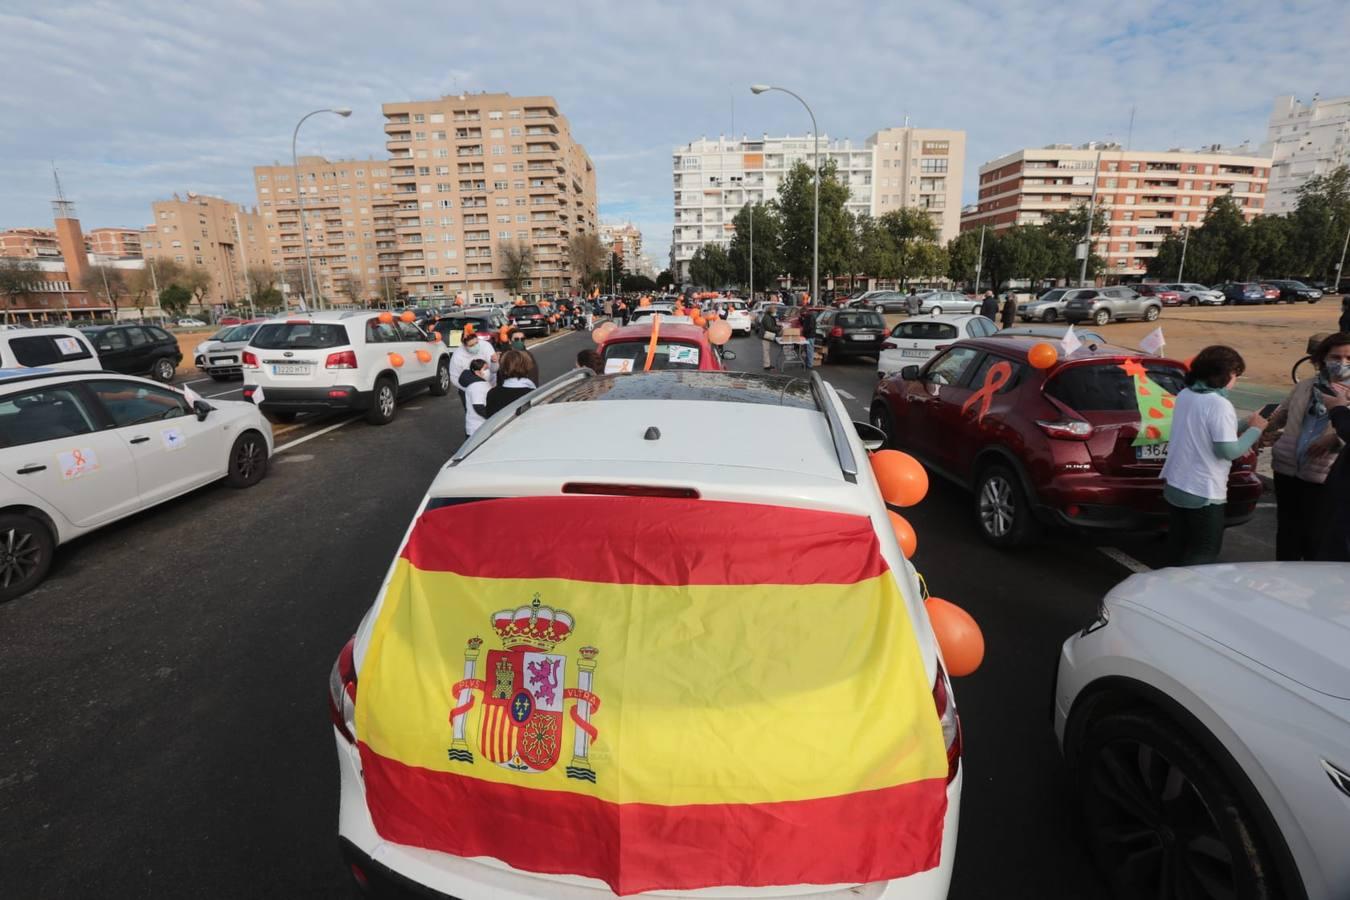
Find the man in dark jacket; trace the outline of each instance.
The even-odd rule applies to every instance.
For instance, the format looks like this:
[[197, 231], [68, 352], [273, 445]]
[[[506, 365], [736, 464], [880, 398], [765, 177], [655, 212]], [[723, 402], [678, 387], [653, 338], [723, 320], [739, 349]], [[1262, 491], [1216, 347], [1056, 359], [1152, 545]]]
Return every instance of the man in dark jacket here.
[[803, 309], [800, 318], [801, 335], [807, 341], [803, 349], [803, 361], [806, 369], [813, 368], [814, 359], [815, 339], [817, 332], [815, 317], [815, 313], [808, 309]]
[[1016, 323], [1017, 311], [1017, 303], [1011, 291], [1009, 291], [1005, 296], [1001, 314], [1001, 327], [1005, 329], [1013, 327]]
[[773, 368], [772, 355], [775, 340], [780, 330], [779, 324], [770, 308], [766, 306], [761, 316], [759, 324], [761, 333], [762, 356], [764, 369], [769, 370]]
[[997, 323], [998, 307], [998, 302], [992, 290], [986, 290], [981, 302], [980, 309], [980, 315], [986, 318], [992, 323]]

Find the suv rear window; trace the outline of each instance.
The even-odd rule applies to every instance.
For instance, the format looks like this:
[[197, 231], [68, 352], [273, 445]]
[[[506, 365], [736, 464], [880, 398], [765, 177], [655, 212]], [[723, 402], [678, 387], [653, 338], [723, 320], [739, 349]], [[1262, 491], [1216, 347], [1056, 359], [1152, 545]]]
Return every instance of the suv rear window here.
[[525, 305], [521, 306], [512, 307], [511, 311], [511, 315], [516, 316], [521, 316], [541, 314], [542, 312], [538, 306], [532, 305]]
[[958, 337], [958, 330], [956, 326], [949, 323], [929, 321], [909, 321], [900, 324], [892, 331], [892, 335], [900, 338], [920, 340], [943, 340], [954, 339]]
[[[1076, 366], [1060, 372], [1045, 387], [1047, 393], [1078, 411], [1133, 411], [1139, 409], [1133, 378], [1116, 362], [1104, 361], [1099, 364]], [[1185, 387], [1183, 370], [1172, 365], [1143, 361], [1144, 366], [1149, 378], [1174, 396]]]
[[253, 346], [262, 349], [324, 349], [343, 346], [350, 344], [346, 328], [338, 323], [287, 323], [265, 324], [260, 327], [251, 342]]
[[71, 336], [57, 336], [43, 335], [10, 338], [9, 345], [16, 360], [20, 365], [28, 367], [38, 367], [54, 363], [91, 358], [91, 353], [87, 344], [81, 339]]
[[[698, 370], [700, 361], [701, 349], [698, 345], [675, 342], [659, 341], [656, 346], [652, 362], [652, 370], [675, 369]], [[603, 353], [605, 360], [633, 360], [633, 371], [640, 371], [645, 361], [649, 344], [648, 340], [613, 343], [607, 346]]]
[[870, 328], [885, 329], [885, 320], [879, 313], [871, 312], [858, 312], [848, 311], [839, 313], [834, 319], [832, 324], [846, 328]]

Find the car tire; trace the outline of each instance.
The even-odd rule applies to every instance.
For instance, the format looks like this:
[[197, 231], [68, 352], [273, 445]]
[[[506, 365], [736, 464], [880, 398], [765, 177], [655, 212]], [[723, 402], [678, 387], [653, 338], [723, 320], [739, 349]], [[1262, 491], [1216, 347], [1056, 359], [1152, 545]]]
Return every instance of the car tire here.
[[297, 412], [268, 412], [264, 414], [268, 420], [274, 423], [281, 424], [288, 424], [294, 422], [297, 416]]
[[366, 415], [366, 420], [369, 424], [382, 426], [390, 423], [395, 417], [397, 405], [397, 390], [396, 383], [390, 378], [386, 376], [377, 380], [374, 387], [370, 408]]
[[1145, 710], [1103, 714], [1086, 725], [1075, 758], [1075, 777], [1090, 851], [1117, 898], [1201, 895], [1187, 892], [1201, 883], [1189, 864], [1204, 859], [1204, 877], [1210, 884], [1230, 886], [1235, 897], [1270, 898], [1285, 896], [1274, 857], [1240, 795], [1198, 743], [1164, 716]]
[[1096, 311], [1092, 317], [1092, 321], [1099, 327], [1104, 326], [1111, 321], [1111, 313], [1107, 310], [1103, 308]]
[[989, 544], [1002, 549], [1013, 548], [1026, 542], [1030, 532], [1032, 516], [1030, 506], [1017, 474], [1007, 465], [996, 463], [983, 467], [976, 479], [974, 508], [977, 526], [982, 536]]
[[941, 306], [934, 306], [929, 312], [929, 314], [934, 315], [941, 315], [943, 311]]
[[38, 585], [45, 577], [50, 568], [55, 548], [55, 540], [47, 525], [36, 517], [22, 513], [0, 513], [0, 604], [25, 593]]
[[885, 433], [886, 438], [882, 448], [893, 448], [897, 446], [895, 421], [890, 409], [884, 401], [873, 402], [869, 415], [869, 419], [871, 424]]
[[172, 360], [166, 357], [162, 357], [154, 362], [152, 367], [151, 374], [154, 379], [163, 383], [168, 383], [172, 381], [176, 370], [176, 367]]
[[1199, 305], [1199, 300], [1193, 296], [1187, 299], [1187, 306], [1195, 307]]
[[433, 379], [429, 390], [431, 395], [439, 397], [445, 396], [449, 393], [451, 386], [451, 382], [449, 370], [449, 361], [443, 358], [438, 365], [435, 377]]
[[1047, 323], [1054, 323], [1058, 317], [1057, 312], [1053, 309], [1048, 309], [1044, 314], [1043, 321]]
[[268, 465], [268, 450], [265, 438], [259, 432], [250, 430], [239, 435], [231, 446], [227, 467], [226, 483], [231, 487], [241, 489], [253, 486], [265, 477]]
[[1144, 312], [1143, 320], [1150, 322], [1155, 321], [1159, 318], [1160, 310], [1158, 306], [1147, 306]]

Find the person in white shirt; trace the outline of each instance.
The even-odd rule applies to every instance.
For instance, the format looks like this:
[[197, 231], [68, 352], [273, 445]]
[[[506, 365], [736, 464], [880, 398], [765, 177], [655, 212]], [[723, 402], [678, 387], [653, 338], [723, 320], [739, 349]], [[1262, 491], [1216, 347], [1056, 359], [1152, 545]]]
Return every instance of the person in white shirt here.
[[1247, 453], [1259, 438], [1267, 422], [1255, 412], [1244, 423], [1245, 432], [1240, 438], [1236, 412], [1226, 394], [1245, 370], [1245, 362], [1235, 349], [1217, 344], [1206, 348], [1195, 356], [1185, 377], [1187, 387], [1176, 396], [1167, 457], [1161, 475], [1165, 483], [1164, 496], [1169, 508], [1169, 546], [1172, 565], [1198, 565], [1216, 562], [1222, 547], [1228, 482], [1232, 461]]
[[475, 359], [485, 360], [489, 367], [488, 381], [491, 382], [491, 372], [495, 371], [498, 357], [489, 343], [474, 332], [464, 334], [461, 345], [452, 352], [450, 360], [450, 371], [451, 383], [455, 385], [460, 394], [461, 402], [465, 402], [465, 391], [467, 379], [464, 374]]
[[488, 416], [486, 404], [489, 391], [491, 387], [489, 380], [490, 372], [488, 361], [475, 358], [469, 365], [464, 391], [465, 405], [465, 428], [467, 437], [472, 437]]

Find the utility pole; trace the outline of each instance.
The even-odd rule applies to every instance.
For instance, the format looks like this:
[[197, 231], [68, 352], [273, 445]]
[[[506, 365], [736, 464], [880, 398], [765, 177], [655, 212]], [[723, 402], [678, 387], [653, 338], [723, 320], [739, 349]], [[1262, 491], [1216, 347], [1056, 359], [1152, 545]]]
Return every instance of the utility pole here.
[[754, 248], [753, 237], [753, 223], [755, 210], [755, 206], [752, 201], [749, 205], [749, 241], [749, 302], [753, 304], [755, 291], [754, 280], [754, 263], [753, 252]]
[[981, 228], [979, 248], [977, 258], [975, 286], [975, 293], [979, 294], [982, 269], [983, 249], [985, 240], [985, 232], [987, 226], [982, 224]]
[[1331, 286], [1333, 290], [1340, 292], [1340, 288], [1341, 278], [1347, 252], [1347, 248], [1350, 248], [1350, 226], [1348, 226], [1346, 238], [1343, 244], [1342, 252], [1336, 270], [1336, 278], [1335, 283]]
[[1095, 211], [1095, 200], [1098, 185], [1102, 150], [1098, 149], [1092, 177], [1092, 188], [1089, 201], [1087, 220], [1081, 258], [1079, 286], [1082, 287], [1086, 286], [1087, 268], [1091, 253], [1092, 228]]
[[1188, 227], [1183, 229], [1184, 236], [1183, 241], [1183, 247], [1176, 281], [1181, 282], [1183, 277], [1184, 266], [1187, 250], [1190, 229]]

